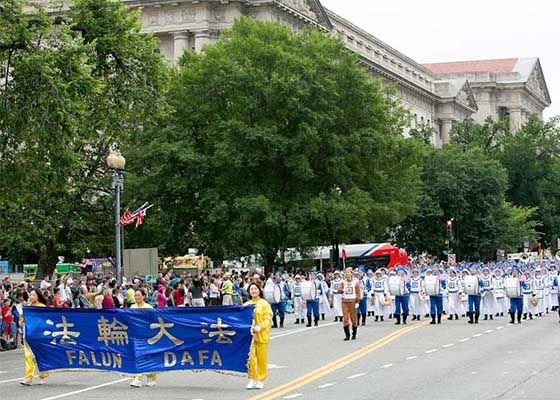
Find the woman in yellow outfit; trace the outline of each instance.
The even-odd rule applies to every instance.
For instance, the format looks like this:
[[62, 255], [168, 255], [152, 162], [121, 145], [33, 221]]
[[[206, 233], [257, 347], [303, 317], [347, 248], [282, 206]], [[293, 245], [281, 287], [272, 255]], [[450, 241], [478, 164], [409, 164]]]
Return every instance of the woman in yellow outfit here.
[[[25, 327], [24, 330], [24, 346], [25, 368], [25, 373], [24, 380], [19, 383], [26, 386], [31, 386], [34, 375], [36, 369], [36, 365], [35, 358], [31, 350], [25, 341]], [[29, 294], [29, 304], [34, 307], [46, 307], [47, 301], [41, 291], [34, 288]], [[48, 375], [47, 373], [39, 373], [39, 379], [38, 384], [40, 385], [44, 384], [46, 379]], [[20, 324], [24, 327], [24, 316], [20, 314]]]
[[253, 281], [249, 286], [248, 291], [252, 299], [245, 303], [245, 305], [254, 305], [254, 315], [252, 328], [252, 332], [254, 336], [251, 348], [249, 362], [249, 382], [245, 389], [262, 389], [264, 386], [264, 381], [267, 376], [267, 363], [268, 347], [270, 336], [270, 328], [273, 315], [270, 304], [264, 299], [262, 287]]
[[[153, 308], [150, 304], [143, 302], [147, 294], [144, 288], [139, 288], [141, 289], [136, 290], [134, 294], [135, 304], [132, 304], [130, 308], [133, 309], [151, 309]], [[153, 387], [156, 383], [156, 373], [147, 373], [146, 376], [146, 386]], [[142, 375], [134, 375], [130, 386], [138, 388], [142, 386]]]

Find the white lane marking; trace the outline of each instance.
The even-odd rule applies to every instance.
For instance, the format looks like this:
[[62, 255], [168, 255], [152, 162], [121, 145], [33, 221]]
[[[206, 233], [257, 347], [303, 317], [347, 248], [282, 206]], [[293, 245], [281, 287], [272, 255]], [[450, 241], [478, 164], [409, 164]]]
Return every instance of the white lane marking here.
[[447, 344], [442, 346], [443, 348], [447, 348], [451, 347], [455, 345], [454, 343], [449, 343], [451, 344]]
[[322, 324], [316, 327], [312, 327], [294, 330], [290, 331], [270, 337], [270, 340], [276, 339], [282, 337], [291, 335], [304, 332], [311, 330], [334, 325], [338, 325], [341, 323], [335, 322], [337, 323], [331, 322], [333, 323]]
[[367, 375], [364, 373], [360, 373], [358, 374], [352, 375], [346, 378], [349, 379], [353, 379]]
[[478, 333], [480, 334], [476, 334], [471, 337], [475, 338], [479, 337], [483, 335], [482, 333]]
[[470, 373], [473, 375], [477, 375], [478, 373], [478, 371], [474, 371]]
[[510, 374], [510, 372], [509, 371], [505, 371], [501, 374], [504, 375]]
[[495, 329], [497, 330], [501, 330], [505, 328], [502, 326], [500, 326]]
[[126, 378], [125, 378], [109, 382], [102, 384], [89, 387], [79, 390], [62, 394], [60, 395], [49, 397], [41, 399], [42, 400], [53, 400], [74, 395], [77, 394], [93, 390], [107, 386], [119, 383], [133, 379], [128, 377]]
[[488, 334], [494, 332], [494, 330], [490, 329], [491, 330], [487, 330], [484, 332]]
[[286, 366], [281, 366], [274, 364], [267, 364], [267, 369], [284, 369], [289, 367]]
[[410, 356], [406, 358], [407, 361], [412, 360], [418, 358], [418, 356]]
[[436, 349], [432, 349], [430, 350], [429, 350], [424, 353], [429, 354], [439, 351]]
[[322, 389], [333, 386], [336, 384], [334, 383], [328, 383], [318, 386], [319, 389]]
[[5, 380], [0, 381], [0, 384], [5, 383], [7, 383], [17, 381], [23, 381], [23, 378], [21, 377], [13, 379]]
[[289, 400], [287, 399], [292, 399], [303, 396], [303, 394], [301, 393], [297, 393], [287, 396], [283, 397], [283, 399]]
[[380, 367], [381, 368], [388, 368], [394, 365], [391, 363], [388, 364], [386, 364]]
[[462, 338], [464, 339], [460, 339], [459, 342], [463, 343], [468, 341], [471, 339], [469, 338]]

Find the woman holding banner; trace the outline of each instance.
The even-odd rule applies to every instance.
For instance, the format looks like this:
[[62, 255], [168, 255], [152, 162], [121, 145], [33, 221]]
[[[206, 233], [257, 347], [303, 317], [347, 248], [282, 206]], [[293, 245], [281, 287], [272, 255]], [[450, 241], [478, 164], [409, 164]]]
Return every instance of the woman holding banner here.
[[248, 301], [243, 305], [254, 305], [254, 313], [252, 331], [254, 336], [249, 359], [249, 382], [245, 389], [262, 389], [264, 386], [264, 381], [267, 376], [267, 363], [268, 347], [270, 336], [270, 328], [273, 316], [271, 306], [264, 298], [262, 286], [259, 283], [253, 282], [249, 284], [248, 291], [252, 299]]
[[[25, 373], [24, 380], [19, 383], [26, 386], [31, 386], [36, 367], [35, 358], [31, 350], [25, 341], [25, 327], [24, 329], [24, 346], [25, 368]], [[37, 307], [46, 307], [47, 301], [41, 291], [34, 288], [29, 294], [29, 302], [30, 306]], [[40, 385], [44, 384], [48, 374], [44, 373], [39, 373], [39, 379], [38, 384]], [[23, 313], [20, 317], [20, 325], [24, 326]]]
[[[134, 295], [135, 303], [129, 308], [134, 309], [152, 309], [153, 307], [149, 304], [144, 301], [147, 294], [144, 288], [139, 288], [141, 289], [136, 290]], [[155, 386], [157, 373], [147, 373], [146, 376], [146, 386], [151, 387]], [[138, 388], [142, 386], [142, 375], [134, 375], [133, 380], [130, 384], [131, 388], [132, 387]]]

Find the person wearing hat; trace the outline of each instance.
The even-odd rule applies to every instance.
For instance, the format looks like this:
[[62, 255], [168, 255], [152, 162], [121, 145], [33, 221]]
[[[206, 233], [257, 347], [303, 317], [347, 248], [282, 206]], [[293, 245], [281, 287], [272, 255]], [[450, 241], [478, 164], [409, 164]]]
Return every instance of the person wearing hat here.
[[441, 274], [438, 266], [434, 265], [432, 268], [427, 270], [426, 273], [427, 276], [434, 276], [437, 281], [437, 285], [439, 285], [439, 294], [435, 295], [431, 293], [429, 297], [430, 301], [430, 312], [431, 320], [430, 324], [436, 324], [436, 317], [437, 319], [437, 324], [441, 324], [441, 322], [443, 311], [443, 293], [446, 288], [446, 282], [443, 275]]
[[411, 286], [404, 268], [400, 267], [398, 270], [398, 275], [404, 284], [404, 290], [401, 295], [395, 295], [395, 311], [394, 313], [396, 321], [395, 324], [400, 326], [401, 322], [401, 310], [402, 312], [402, 323], [405, 324], [407, 323], [407, 318], [409, 314], [409, 298]]
[[296, 319], [294, 324], [304, 323], [304, 306], [302, 298], [302, 279], [300, 275], [295, 275], [295, 281], [293, 289], [293, 294], [292, 301], [294, 305], [294, 311]]
[[495, 287], [494, 280], [492, 276], [488, 267], [484, 267], [482, 271], [482, 275], [481, 279], [482, 283], [482, 300], [481, 307], [484, 314], [484, 320], [488, 320], [488, 316], [493, 321], [493, 315], [498, 312], [498, 307], [494, 292]]
[[362, 295], [363, 294], [358, 305], [357, 313], [358, 321], [361, 319], [362, 326], [365, 326], [366, 322], [367, 311], [368, 303], [368, 299], [366, 294], [371, 291], [371, 284], [369, 280], [365, 276], [365, 268], [362, 266], [358, 266], [358, 280], [360, 287]]
[[[515, 318], [517, 315], [517, 320], [520, 325], [523, 312], [523, 296], [521, 292], [521, 296], [517, 297], [510, 297], [510, 303], [509, 314], [511, 319], [510, 323], [513, 324], [515, 323]], [[525, 285], [521, 278], [519, 269], [517, 267], [513, 267], [511, 273], [511, 279], [517, 279], [522, 289]]]
[[457, 273], [455, 269], [451, 268], [449, 271], [449, 276], [447, 280], [447, 293], [448, 297], [447, 312], [449, 316], [447, 320], [459, 319], [459, 315], [464, 315], [464, 311], [461, 300], [462, 291], [461, 280], [457, 277]]
[[333, 304], [334, 314], [335, 312], [335, 317], [334, 322], [343, 321], [342, 304], [342, 295], [339, 291], [339, 288], [342, 282], [340, 271], [336, 271], [332, 274], [334, 275], [334, 279], [332, 282]]
[[379, 269], [375, 271], [375, 277], [373, 280], [373, 295], [375, 299], [375, 322], [378, 322], [379, 320], [384, 321], [384, 317], [389, 315], [390, 312], [389, 307], [391, 306], [385, 306], [384, 304], [388, 295], [388, 291], [387, 282], [382, 275], [382, 271]]
[[[557, 274], [554, 278], [552, 286], [555, 290], [555, 292], [557, 296], [557, 304], [560, 304], [560, 275]], [[560, 308], [557, 306], [556, 310], [557, 309], [559, 317], [559, 324], [560, 322]]]
[[314, 318], [314, 325], [318, 327], [319, 315], [319, 298], [321, 294], [319, 293], [320, 285], [316, 277], [317, 273], [312, 271], [309, 276], [309, 281], [313, 284], [315, 284], [319, 295], [318, 299], [310, 300], [306, 300], [307, 315], [307, 323], [306, 327], [311, 327], [312, 317]]
[[349, 329], [350, 321], [352, 324], [352, 340], [356, 339], [358, 324], [358, 317], [356, 309], [363, 295], [361, 291], [361, 287], [357, 279], [353, 277], [352, 268], [347, 267], [344, 274], [344, 279], [341, 283], [338, 289], [338, 293], [342, 296], [343, 326], [345, 336], [344, 341], [350, 340], [350, 327]]
[[546, 309], [545, 303], [545, 299], [546, 279], [541, 268], [535, 268], [535, 275], [533, 280], [534, 288], [534, 292], [538, 300], [537, 309], [537, 315], [542, 316]]
[[409, 306], [410, 312], [412, 315], [412, 320], [419, 320], [424, 313], [422, 300], [421, 296], [424, 291], [423, 285], [423, 281], [420, 275], [420, 272], [418, 268], [414, 268], [412, 272], [412, 276], [410, 279], [410, 287]]
[[373, 292], [373, 286], [374, 274], [373, 272], [370, 268], [367, 273], [366, 284], [366, 290], [363, 297], [367, 297], [367, 316], [374, 316], [375, 314], [375, 300]]
[[467, 314], [469, 318], [468, 324], [478, 324], [480, 313], [481, 297], [480, 290], [483, 286], [482, 280], [480, 278], [478, 273], [478, 269], [474, 264], [470, 270], [470, 275], [474, 277], [473, 279], [477, 279], [478, 281], [479, 292], [474, 294], [468, 294], [468, 310]]
[[533, 305], [531, 301], [534, 296], [534, 283], [530, 271], [525, 271], [523, 275], [524, 275], [524, 285], [522, 290], [523, 294], [523, 308], [524, 312], [523, 316], [523, 320], [527, 320], [527, 317], [532, 320], [534, 315], [537, 313], [537, 309], [535, 305]]
[[554, 286], [554, 282], [557, 280], [558, 274], [557, 266], [555, 264], [551, 264], [549, 268], [549, 275], [548, 273], [550, 284], [550, 299], [551, 311], [559, 311], [560, 313], [559, 306], [559, 294], [558, 286]]
[[321, 317], [322, 320], [325, 320], [325, 315], [329, 313], [330, 308], [329, 299], [328, 294], [329, 296], [329, 287], [322, 273], [317, 274], [317, 286], [319, 297], [319, 305]]
[[279, 303], [271, 304], [273, 315], [273, 323], [272, 328], [278, 328], [277, 315], [280, 319], [280, 328], [284, 328], [285, 313], [286, 305], [286, 301], [290, 298], [290, 294], [288, 286], [283, 280], [282, 274], [280, 272], [276, 272], [274, 280], [272, 284], [278, 286], [281, 295], [281, 299]]
[[504, 316], [504, 312], [505, 313], [509, 312], [509, 307], [507, 303], [505, 291], [505, 280], [502, 273], [502, 270], [496, 269], [494, 272], [494, 287], [495, 287], [494, 291], [498, 307], [498, 312], [500, 316]]

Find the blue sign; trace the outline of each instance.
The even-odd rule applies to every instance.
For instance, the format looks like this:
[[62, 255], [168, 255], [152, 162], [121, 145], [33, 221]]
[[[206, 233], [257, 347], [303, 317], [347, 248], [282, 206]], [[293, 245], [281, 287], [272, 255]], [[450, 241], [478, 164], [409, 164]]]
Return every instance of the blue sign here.
[[0, 274], [9, 274], [9, 261], [0, 261]]
[[252, 341], [251, 328], [253, 317], [253, 306], [230, 306], [226, 307], [146, 309], [57, 309], [42, 307], [24, 307], [25, 338], [35, 357], [39, 371], [78, 369], [103, 370], [131, 374], [180, 370], [214, 370], [247, 373], [248, 357]]

